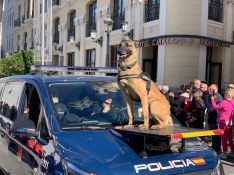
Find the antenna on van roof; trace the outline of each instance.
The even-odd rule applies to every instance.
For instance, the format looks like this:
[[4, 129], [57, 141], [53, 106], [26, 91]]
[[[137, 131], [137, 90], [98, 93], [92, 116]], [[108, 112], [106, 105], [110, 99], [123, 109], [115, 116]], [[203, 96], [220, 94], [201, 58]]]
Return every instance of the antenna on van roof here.
[[73, 66], [63, 66], [45, 65], [32, 65], [31, 68], [31, 74], [44, 74], [48, 75], [63, 74], [69, 74], [77, 72], [80, 72], [89, 75], [95, 75], [95, 73], [97, 73], [111, 76], [115, 75], [113, 76], [117, 75], [118, 69], [119, 68], [105, 67], [91, 67]]

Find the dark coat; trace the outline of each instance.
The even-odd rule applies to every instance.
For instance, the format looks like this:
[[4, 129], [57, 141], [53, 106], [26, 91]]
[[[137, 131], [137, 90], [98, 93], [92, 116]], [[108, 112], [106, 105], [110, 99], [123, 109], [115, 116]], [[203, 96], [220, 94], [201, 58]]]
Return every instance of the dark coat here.
[[200, 99], [198, 100], [194, 99], [192, 100], [191, 111], [191, 115], [193, 118], [194, 119], [189, 122], [189, 126], [195, 128], [203, 128], [204, 116], [205, 104], [203, 100], [204, 99]]

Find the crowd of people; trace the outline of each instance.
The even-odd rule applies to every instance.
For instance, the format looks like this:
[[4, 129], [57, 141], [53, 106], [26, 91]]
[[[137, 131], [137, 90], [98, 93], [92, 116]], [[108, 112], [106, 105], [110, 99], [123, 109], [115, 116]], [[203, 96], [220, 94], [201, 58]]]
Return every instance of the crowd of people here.
[[168, 85], [157, 85], [161, 92], [164, 94], [171, 106], [171, 111], [174, 116], [180, 121], [180, 123], [186, 127], [215, 130], [216, 129], [223, 129], [225, 133], [221, 136], [212, 136], [212, 148], [219, 154], [221, 158], [225, 158], [228, 156], [234, 157], [234, 147], [232, 135], [233, 116], [234, 106], [234, 84], [229, 83], [228, 87], [223, 94], [220, 94], [217, 84], [213, 84], [209, 85], [205, 82], [195, 79], [194, 82], [184, 86], [184, 85], [180, 87], [177, 91], [171, 91]]

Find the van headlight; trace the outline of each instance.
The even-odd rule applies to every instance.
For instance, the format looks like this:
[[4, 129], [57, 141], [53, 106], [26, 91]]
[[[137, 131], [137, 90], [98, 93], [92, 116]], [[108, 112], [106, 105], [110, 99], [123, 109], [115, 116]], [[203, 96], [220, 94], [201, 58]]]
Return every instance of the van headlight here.
[[220, 160], [219, 160], [217, 165], [212, 174], [210, 175], [224, 175], [224, 172], [222, 164]]
[[88, 172], [76, 167], [76, 166], [69, 162], [65, 161], [63, 161], [63, 166], [64, 164], [65, 171], [67, 175], [96, 175], [96, 173], [94, 173]]

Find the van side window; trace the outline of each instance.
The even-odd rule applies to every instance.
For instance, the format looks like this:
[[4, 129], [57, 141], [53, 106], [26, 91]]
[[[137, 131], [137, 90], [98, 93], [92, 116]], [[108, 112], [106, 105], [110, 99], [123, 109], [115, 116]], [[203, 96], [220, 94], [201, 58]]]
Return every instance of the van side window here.
[[16, 119], [21, 96], [23, 88], [24, 82], [7, 82], [2, 95], [1, 105], [2, 105], [0, 113], [6, 117], [13, 121]]
[[24, 91], [25, 89], [25, 98], [24, 108], [29, 108], [29, 119], [34, 121], [35, 125], [40, 136], [39, 137], [48, 142], [49, 140], [49, 134], [45, 118], [44, 109], [43, 105], [39, 96], [39, 94], [35, 86], [31, 85], [33, 84], [26, 83], [25, 86]]
[[29, 119], [34, 121], [35, 125], [36, 126], [37, 126], [39, 118], [41, 102], [39, 96], [37, 89], [32, 85], [27, 83], [26, 85], [25, 83], [25, 89], [24, 87], [25, 93], [25, 98], [24, 96], [25, 101], [24, 106], [25, 104], [24, 108], [29, 108]]

